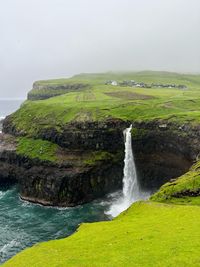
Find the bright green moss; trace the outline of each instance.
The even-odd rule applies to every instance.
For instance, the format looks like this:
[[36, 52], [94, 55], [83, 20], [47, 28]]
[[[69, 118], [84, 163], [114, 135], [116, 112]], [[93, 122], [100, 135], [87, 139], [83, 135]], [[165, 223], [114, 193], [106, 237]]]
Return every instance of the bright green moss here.
[[[181, 203], [200, 204], [200, 198], [195, 196], [197, 195], [200, 190], [200, 162], [197, 162], [190, 170], [190, 171], [185, 174], [174, 181], [173, 182], [169, 182], [165, 184], [160, 188], [158, 192], [154, 194], [151, 198], [151, 200], [155, 201], [164, 202]], [[194, 197], [190, 196], [194, 193]]]
[[54, 162], [58, 161], [58, 159], [56, 155], [58, 148], [58, 146], [48, 141], [23, 137], [19, 137], [17, 141], [17, 154], [22, 155], [28, 157], [32, 159], [39, 159], [41, 160]]
[[90, 157], [84, 160], [84, 164], [91, 166], [96, 164], [97, 162], [102, 161], [110, 161], [108, 160], [113, 161], [115, 156], [115, 155], [112, 154], [108, 152], [104, 151], [97, 151], [95, 152], [91, 152], [91, 153]]

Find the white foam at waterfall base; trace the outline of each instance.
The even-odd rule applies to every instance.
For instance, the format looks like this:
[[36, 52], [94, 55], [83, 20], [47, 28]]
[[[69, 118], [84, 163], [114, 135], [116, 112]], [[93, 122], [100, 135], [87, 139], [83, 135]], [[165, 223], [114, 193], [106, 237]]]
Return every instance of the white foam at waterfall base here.
[[118, 197], [114, 199], [113, 203], [110, 208], [106, 213], [107, 214], [113, 216], [111, 217], [115, 217], [125, 210], [133, 203], [139, 200], [148, 198], [150, 194], [141, 191], [139, 186], [136, 168], [134, 160], [134, 158], [132, 150], [132, 142], [131, 135], [132, 125], [124, 131], [125, 141], [125, 153], [123, 177], [123, 191], [120, 196], [118, 193]]

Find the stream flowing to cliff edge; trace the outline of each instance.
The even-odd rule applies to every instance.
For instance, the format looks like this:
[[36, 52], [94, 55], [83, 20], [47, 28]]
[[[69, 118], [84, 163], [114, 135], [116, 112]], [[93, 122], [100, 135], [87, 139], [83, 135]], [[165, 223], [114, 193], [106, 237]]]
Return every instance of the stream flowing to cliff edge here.
[[113, 217], [115, 217], [128, 208], [132, 203], [142, 199], [144, 199], [148, 198], [149, 194], [146, 192], [142, 192], [139, 185], [136, 168], [132, 149], [132, 140], [131, 135], [132, 125], [130, 125], [130, 127], [124, 130], [125, 146], [124, 171], [123, 169], [123, 191], [117, 195], [117, 199], [115, 199], [109, 210], [105, 213], [110, 215]]

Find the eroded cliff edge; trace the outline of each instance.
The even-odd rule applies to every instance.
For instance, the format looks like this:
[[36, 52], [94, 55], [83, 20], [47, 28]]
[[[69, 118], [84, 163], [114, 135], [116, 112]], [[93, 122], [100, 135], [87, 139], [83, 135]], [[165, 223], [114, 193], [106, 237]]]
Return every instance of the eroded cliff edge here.
[[[4, 120], [4, 132], [0, 136], [0, 183], [6, 185], [18, 183], [19, 187], [20, 195], [23, 199], [38, 203], [45, 205], [66, 206], [72, 206], [84, 203], [103, 196], [108, 193], [122, 188], [123, 164], [123, 132], [121, 128], [123, 125], [123, 121], [109, 121], [99, 124], [69, 125], [67, 134], [63, 133], [63, 136], [57, 136], [54, 131], [45, 133], [43, 139], [34, 139], [26, 137], [20, 137], [20, 135], [10, 129], [7, 123], [9, 119]], [[46, 142], [44, 139], [51, 140]], [[114, 128], [117, 124], [118, 128]]]
[[[124, 150], [124, 141], [123, 130], [133, 124], [132, 137], [134, 154], [141, 187], [145, 190], [153, 192], [166, 182], [187, 172], [191, 166], [198, 158], [200, 150], [200, 120], [200, 97], [199, 88], [200, 84], [198, 76], [172, 73], [154, 72], [133, 73], [82, 74], [71, 78], [36, 82], [28, 95], [28, 100], [23, 103], [20, 109], [5, 119], [0, 140], [0, 180], [2, 184], [18, 183], [21, 197], [28, 200], [48, 205], [72, 206], [86, 202], [122, 188]], [[140, 88], [129, 86], [128, 82], [122, 83], [122, 79], [151, 83], [151, 88]], [[158, 87], [154, 88], [152, 82], [163, 84], [182, 84], [183, 79], [186, 87], [182, 88], [176, 87], [170, 88]], [[113, 84], [105, 81], [109, 80], [118, 81], [117, 86], [111, 86]]]
[[[157, 120], [149, 122], [134, 122], [112, 119], [102, 122], [74, 122], [64, 126], [63, 131], [57, 133], [55, 129], [51, 129], [38, 134], [37, 139], [33, 139], [28, 137], [21, 137], [19, 132], [12, 126], [12, 122], [9, 117], [4, 122], [3, 132], [0, 139], [0, 182], [4, 184], [18, 183], [20, 194], [23, 199], [38, 203], [45, 205], [68, 206], [72, 206], [84, 203], [103, 196], [106, 194], [122, 188], [124, 149], [124, 141], [123, 130], [132, 123], [133, 125], [132, 135], [133, 147], [140, 184], [142, 189], [153, 192], [166, 182], [187, 172], [192, 164], [197, 158], [200, 148], [199, 126], [192, 126], [188, 124], [179, 124], [161, 120]], [[48, 158], [47, 152], [43, 151], [50, 144], [56, 144], [53, 157]], [[40, 143], [39, 150], [34, 151], [34, 147], [37, 147], [37, 142]], [[22, 150], [25, 141], [25, 145], [26, 153]]]

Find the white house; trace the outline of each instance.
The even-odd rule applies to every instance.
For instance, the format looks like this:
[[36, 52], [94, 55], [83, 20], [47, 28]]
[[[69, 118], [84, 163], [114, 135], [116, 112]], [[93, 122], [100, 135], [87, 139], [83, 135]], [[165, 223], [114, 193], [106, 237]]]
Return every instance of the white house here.
[[111, 83], [113, 86], [117, 86], [118, 85], [117, 81], [112, 81], [112, 83]]

